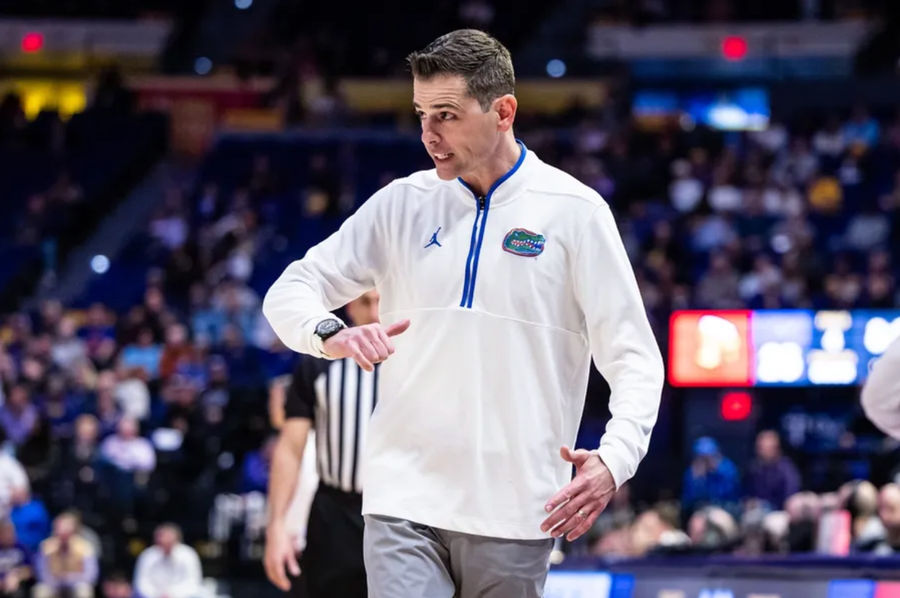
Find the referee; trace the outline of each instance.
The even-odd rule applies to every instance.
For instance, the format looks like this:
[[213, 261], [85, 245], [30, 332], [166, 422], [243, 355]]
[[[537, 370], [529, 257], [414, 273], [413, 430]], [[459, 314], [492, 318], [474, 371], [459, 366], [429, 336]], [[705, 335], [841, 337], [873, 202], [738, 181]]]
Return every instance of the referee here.
[[[296, 583], [300, 570], [286, 521], [291, 500], [297, 486], [301, 462], [311, 428], [315, 425], [317, 467], [320, 483], [310, 509], [305, 549], [299, 559], [309, 598], [366, 598], [367, 590], [362, 548], [364, 524], [361, 509], [360, 462], [368, 419], [376, 403], [378, 366], [371, 372], [362, 370], [351, 357], [333, 361], [304, 357], [295, 371], [285, 400], [285, 418], [274, 454], [269, 484], [270, 518], [268, 523], [265, 562], [267, 576], [278, 587], [294, 596], [301, 596], [300, 584]], [[378, 322], [379, 294], [371, 290], [348, 304], [345, 311], [355, 326]]]

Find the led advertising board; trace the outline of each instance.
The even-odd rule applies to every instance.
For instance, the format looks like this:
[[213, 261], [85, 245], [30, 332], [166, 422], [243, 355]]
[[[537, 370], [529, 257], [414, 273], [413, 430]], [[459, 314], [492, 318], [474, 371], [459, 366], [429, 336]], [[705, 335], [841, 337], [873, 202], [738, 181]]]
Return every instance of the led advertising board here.
[[670, 320], [668, 379], [673, 386], [690, 387], [810, 386], [825, 385], [860, 385], [865, 379], [872, 361], [882, 354], [893, 340], [900, 337], [900, 310], [813, 311], [809, 310], [688, 310], [674, 312]]

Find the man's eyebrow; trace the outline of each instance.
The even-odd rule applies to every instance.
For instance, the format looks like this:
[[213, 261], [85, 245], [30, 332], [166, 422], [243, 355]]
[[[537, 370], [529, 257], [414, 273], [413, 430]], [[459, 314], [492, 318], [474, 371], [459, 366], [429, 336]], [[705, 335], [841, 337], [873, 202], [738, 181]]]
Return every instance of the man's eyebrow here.
[[[454, 103], [448, 103], [444, 103], [432, 104], [430, 107], [433, 109], [438, 109], [449, 108], [459, 110], [460, 106]], [[414, 107], [421, 110], [421, 106], [417, 102], [413, 102]]]

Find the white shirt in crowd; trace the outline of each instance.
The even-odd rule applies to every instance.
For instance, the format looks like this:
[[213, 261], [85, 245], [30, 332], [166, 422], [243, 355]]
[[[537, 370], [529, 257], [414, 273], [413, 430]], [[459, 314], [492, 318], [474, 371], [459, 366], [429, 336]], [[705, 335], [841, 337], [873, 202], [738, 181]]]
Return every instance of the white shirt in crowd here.
[[137, 593], [141, 598], [195, 598], [202, 595], [202, 571], [199, 557], [193, 548], [184, 544], [176, 544], [167, 556], [159, 546], [150, 546], [141, 553], [137, 561], [134, 579], [134, 586]]
[[4, 517], [8, 515], [11, 508], [11, 499], [13, 491], [20, 488], [29, 488], [29, 482], [26, 472], [18, 460], [14, 457], [4, 452], [0, 452], [0, 517]]
[[123, 438], [117, 435], [112, 435], [102, 442], [101, 449], [102, 456], [118, 468], [125, 471], [134, 471], [149, 472], [155, 469], [156, 461], [155, 451], [150, 441], [143, 437]]

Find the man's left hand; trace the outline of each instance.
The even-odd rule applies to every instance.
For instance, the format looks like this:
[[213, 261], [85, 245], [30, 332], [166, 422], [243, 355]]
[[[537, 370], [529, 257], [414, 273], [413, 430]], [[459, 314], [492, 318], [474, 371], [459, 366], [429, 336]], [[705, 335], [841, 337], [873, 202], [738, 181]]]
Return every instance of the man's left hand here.
[[561, 458], [575, 465], [576, 474], [572, 481], [549, 500], [544, 509], [551, 514], [541, 525], [541, 531], [550, 532], [552, 536], [559, 537], [565, 534], [567, 540], [573, 541], [589, 530], [600, 514], [606, 507], [616, 490], [613, 478], [609, 470], [597, 454], [583, 449], [572, 450], [565, 446], [560, 449]]

